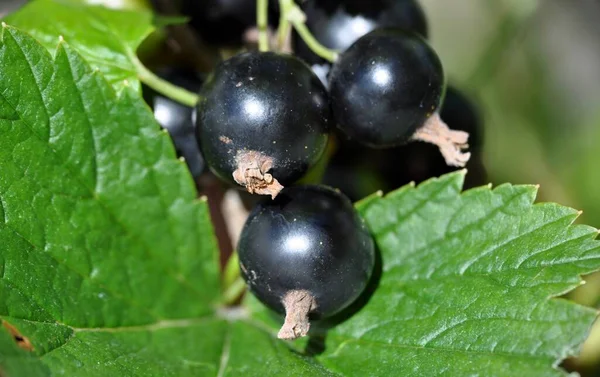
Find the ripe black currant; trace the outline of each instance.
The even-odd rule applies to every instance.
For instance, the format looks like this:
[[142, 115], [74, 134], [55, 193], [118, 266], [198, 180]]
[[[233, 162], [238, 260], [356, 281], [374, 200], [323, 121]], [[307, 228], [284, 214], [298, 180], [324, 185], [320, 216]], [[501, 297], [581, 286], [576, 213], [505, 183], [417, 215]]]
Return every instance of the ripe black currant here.
[[244, 186], [249, 192], [274, 196], [280, 191], [283, 185], [291, 184], [303, 176], [318, 160], [325, 150], [332, 121], [327, 92], [323, 85], [306, 64], [293, 56], [268, 52], [251, 52], [238, 55], [221, 63], [208, 78], [200, 92], [201, 99], [198, 103], [196, 121], [197, 125], [196, 134], [207, 163], [214, 173], [226, 181]]
[[[413, 0], [309, 0], [303, 3], [302, 8], [306, 16], [306, 25], [318, 41], [326, 47], [331, 49], [343, 51], [359, 38], [376, 28], [387, 27], [401, 28], [415, 32], [425, 37], [427, 36], [427, 22], [423, 11], [418, 2]], [[297, 34], [294, 34], [293, 42], [295, 53], [310, 64], [319, 64], [325, 61], [313, 53]]]
[[[325, 184], [338, 188], [354, 201], [361, 199], [377, 190], [390, 191], [410, 182], [419, 183], [427, 179], [449, 173], [457, 168], [447, 165], [444, 159], [434, 145], [425, 143], [413, 143], [387, 149], [372, 149], [339, 135], [334, 153], [330, 160], [322, 181]], [[469, 144], [472, 154], [467, 166], [469, 172], [466, 177], [465, 188], [480, 186], [487, 182], [486, 172], [481, 160], [483, 126], [480, 112], [475, 102], [453, 86], [448, 86], [440, 113], [441, 119], [453, 129], [469, 132]]]
[[372, 273], [375, 261], [374, 246], [372, 239], [362, 220], [355, 211], [350, 200], [339, 192], [325, 186], [296, 186], [283, 190], [275, 199], [261, 202], [252, 211], [243, 229], [238, 246], [241, 272], [250, 289], [260, 301], [270, 308], [280, 313], [286, 313], [286, 320], [279, 334], [279, 338], [292, 339], [306, 335], [309, 327], [308, 315], [317, 318], [329, 317], [351, 304], [365, 288]]
[[[168, 131], [174, 144], [178, 156], [183, 157], [193, 177], [196, 178], [201, 175], [205, 167], [204, 161], [195, 138], [194, 125], [192, 118], [193, 108], [184, 105], [162, 95], [151, 88], [143, 85], [143, 95], [146, 102], [152, 109], [156, 120], [162, 127]], [[190, 91], [197, 92], [201, 86], [201, 81], [198, 76], [190, 72], [170, 69], [159, 73], [160, 77], [174, 84], [185, 88]]]
[[339, 57], [330, 74], [330, 87], [332, 110], [340, 129], [349, 136], [357, 141], [374, 148], [386, 148], [400, 145], [412, 140], [419, 140], [437, 144], [448, 165], [464, 166], [469, 157], [469, 153], [462, 153], [461, 149], [465, 148], [468, 134], [460, 131], [451, 131], [441, 120], [437, 112], [441, 103], [445, 85], [443, 68], [438, 56], [423, 38], [413, 33], [398, 29], [378, 29], [360, 38]]

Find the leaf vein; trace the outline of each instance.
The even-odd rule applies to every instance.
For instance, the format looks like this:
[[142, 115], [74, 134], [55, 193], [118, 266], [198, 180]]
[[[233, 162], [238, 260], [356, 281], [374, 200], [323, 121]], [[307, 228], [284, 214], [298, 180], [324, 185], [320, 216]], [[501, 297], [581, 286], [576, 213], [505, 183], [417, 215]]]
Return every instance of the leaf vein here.
[[224, 339], [219, 366], [219, 369], [216, 376], [219, 377], [225, 377], [225, 375], [229, 360], [231, 347], [232, 337], [231, 323], [228, 322], [224, 337]]
[[[66, 266], [65, 267], [69, 270], [80, 276], [84, 280], [88, 280], [97, 287], [101, 288], [106, 291], [111, 293], [116, 298], [120, 299], [122, 302], [130, 304], [131, 306], [140, 308], [143, 311], [155, 318], [161, 318], [152, 311], [139, 303], [137, 303], [133, 300], [129, 300], [122, 296], [118, 293], [95, 281], [90, 279], [86, 276], [60, 260], [50, 252], [45, 252], [39, 254], [44, 254], [50, 256], [57, 264]], [[8, 224], [4, 223], [1, 227], [4, 227], [23, 240], [39, 252], [39, 248], [35, 245], [29, 240], [14, 229]], [[37, 303], [39, 307], [39, 303], [35, 302]]]
[[93, 187], [88, 188], [91, 192], [93, 196], [97, 189], [98, 175], [98, 155], [97, 136], [90, 122], [90, 115], [87, 107], [83, 99], [79, 85], [79, 82], [76, 81], [73, 70], [72, 63], [68, 56], [67, 56], [69, 71], [75, 85], [77, 89], [76, 91], [78, 96], [79, 103], [78, 104], [82, 110], [85, 115], [85, 121], [88, 127], [81, 127], [87, 130], [92, 141], [92, 145], [93, 165], [92, 169], [93, 171]]

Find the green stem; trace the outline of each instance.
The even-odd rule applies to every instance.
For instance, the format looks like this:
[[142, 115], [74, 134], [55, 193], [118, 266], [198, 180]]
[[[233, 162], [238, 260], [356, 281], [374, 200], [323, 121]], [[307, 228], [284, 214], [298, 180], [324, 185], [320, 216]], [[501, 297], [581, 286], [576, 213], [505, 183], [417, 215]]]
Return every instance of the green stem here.
[[226, 291], [229, 286], [233, 284], [240, 276], [240, 271], [238, 254], [235, 250], [228, 259], [224, 267], [223, 272], [223, 285]]
[[285, 44], [291, 30], [291, 25], [287, 16], [289, 12], [290, 6], [290, 2], [293, 7], [294, 3], [289, 1], [283, 0], [279, 0], [280, 10], [279, 26], [277, 32], [277, 46], [278, 50], [282, 50], [282, 49]]
[[293, 0], [280, 0], [280, 10], [282, 14], [292, 25], [309, 48], [317, 55], [331, 62], [336, 62], [339, 53], [326, 47], [316, 40], [305, 24], [305, 16], [301, 9], [297, 6]]
[[257, 17], [258, 39], [258, 47], [261, 52], [269, 51], [269, 42], [267, 30], [268, 24], [267, 16], [268, 14], [268, 0], [257, 0]]
[[314, 53], [323, 58], [331, 62], [335, 62], [337, 60], [338, 54], [337, 52], [329, 49], [324, 46], [317, 41], [312, 35], [308, 29], [305, 25], [304, 22], [292, 21], [294, 27], [300, 36], [307, 45]]
[[280, 20], [277, 38], [277, 46], [278, 50], [282, 50], [286, 44], [288, 39], [290, 36], [292, 25], [288, 22], [290, 21], [284, 21], [282, 24]]
[[136, 58], [133, 61], [140, 81], [144, 83], [153, 89], [170, 98], [187, 106], [194, 107], [199, 100], [199, 96], [187, 90], [173, 84], [159, 77], [149, 70]]
[[240, 273], [239, 261], [237, 252], [234, 252], [229, 258], [223, 270], [223, 284], [224, 290], [222, 298], [224, 305], [233, 305], [242, 294], [246, 287], [246, 285]]
[[228, 305], [233, 305], [240, 297], [244, 292], [246, 288], [246, 284], [242, 277], [238, 276], [236, 280], [225, 290], [222, 296], [223, 304]]

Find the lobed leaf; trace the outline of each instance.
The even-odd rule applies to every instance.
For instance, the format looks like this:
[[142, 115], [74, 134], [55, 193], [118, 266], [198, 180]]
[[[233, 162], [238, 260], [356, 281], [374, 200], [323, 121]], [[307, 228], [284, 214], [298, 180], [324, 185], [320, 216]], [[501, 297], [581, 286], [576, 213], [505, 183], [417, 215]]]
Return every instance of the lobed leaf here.
[[72, 364], [80, 357], [103, 358], [111, 355], [93, 351], [102, 339], [113, 339], [105, 346], [121, 356], [155, 330], [180, 331], [181, 323], [200, 327], [196, 320], [212, 316], [220, 294], [216, 247], [206, 203], [196, 199], [195, 187], [183, 161], [176, 160], [174, 149], [168, 135], [160, 129], [146, 105], [131, 88], [125, 87], [118, 96], [100, 74], [92, 69], [65, 43], [60, 43], [53, 59], [37, 42], [15, 29], [4, 26], [0, 48], [0, 220], [0, 298], [0, 316], [32, 339], [36, 354], [52, 367], [63, 354], [63, 362]]
[[497, 376], [518, 375], [537, 376], [564, 375], [555, 368], [559, 360], [577, 352], [596, 316], [596, 311], [562, 300], [549, 298], [565, 293], [581, 283], [579, 275], [596, 270], [600, 264], [600, 245], [596, 240], [597, 230], [583, 225], [572, 225], [579, 212], [551, 203], [533, 205], [537, 187], [502, 185], [493, 190], [483, 187], [460, 193], [465, 172], [427, 181], [417, 188], [407, 186], [382, 198], [370, 198], [357, 205], [375, 237], [381, 253], [383, 270], [378, 288], [365, 307], [351, 319], [331, 331], [327, 337], [327, 352], [319, 358], [327, 367], [345, 374], [402, 375], [474, 375]]

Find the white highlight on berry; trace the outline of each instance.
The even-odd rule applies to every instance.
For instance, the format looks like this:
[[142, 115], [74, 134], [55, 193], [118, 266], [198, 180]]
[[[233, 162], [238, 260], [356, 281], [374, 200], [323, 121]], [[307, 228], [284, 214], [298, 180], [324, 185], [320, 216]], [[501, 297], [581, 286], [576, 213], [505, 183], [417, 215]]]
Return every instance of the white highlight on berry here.
[[244, 110], [248, 116], [257, 118], [263, 116], [265, 110], [259, 100], [250, 99], [243, 102]]
[[297, 235], [288, 238], [285, 243], [286, 248], [296, 253], [303, 253], [308, 251], [310, 247], [310, 240], [306, 237], [302, 235]]
[[380, 86], [387, 86], [390, 82], [392, 78], [389, 71], [385, 69], [378, 67], [376, 67], [374, 71], [374, 75], [373, 77], [376, 84]]

